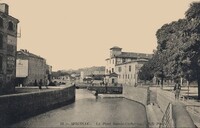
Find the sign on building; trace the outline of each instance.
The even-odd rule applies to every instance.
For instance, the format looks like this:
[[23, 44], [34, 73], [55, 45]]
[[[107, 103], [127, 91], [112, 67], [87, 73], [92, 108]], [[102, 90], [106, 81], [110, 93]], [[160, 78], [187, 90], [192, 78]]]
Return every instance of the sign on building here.
[[27, 77], [28, 75], [28, 60], [24, 60], [18, 59], [16, 61], [16, 77]]

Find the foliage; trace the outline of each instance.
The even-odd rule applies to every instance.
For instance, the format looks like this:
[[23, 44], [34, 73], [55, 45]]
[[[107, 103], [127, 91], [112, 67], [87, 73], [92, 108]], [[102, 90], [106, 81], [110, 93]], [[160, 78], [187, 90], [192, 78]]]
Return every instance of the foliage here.
[[147, 81], [153, 80], [151, 79], [155, 76], [154, 75], [152, 71], [152, 65], [149, 65], [152, 63], [147, 63], [143, 65], [143, 68], [142, 66], [138, 74], [139, 79], [142, 80], [146, 81], [149, 80]]
[[[200, 97], [200, 3], [196, 2], [191, 4], [189, 9], [187, 10], [185, 14], [186, 18], [184, 19], [179, 19], [178, 21], [174, 21], [168, 24], [164, 24], [160, 29], [159, 28], [156, 34], [158, 46], [157, 45], [157, 50], [151, 61], [149, 61], [147, 65], [152, 65], [154, 73], [157, 77], [163, 78], [167, 77], [173, 79], [183, 77], [190, 82], [196, 80], [198, 81], [198, 89], [199, 99]], [[155, 65], [151, 64], [149, 63], [155, 63]]]

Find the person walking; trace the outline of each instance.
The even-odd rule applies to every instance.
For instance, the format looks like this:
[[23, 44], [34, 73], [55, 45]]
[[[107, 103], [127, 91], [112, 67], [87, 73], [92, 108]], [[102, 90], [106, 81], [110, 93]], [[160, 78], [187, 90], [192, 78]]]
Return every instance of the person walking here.
[[37, 80], [35, 80], [34, 85], [34, 86], [38, 86]]
[[47, 90], [48, 88], [49, 83], [50, 83], [48, 79], [46, 81], [46, 86]]
[[179, 98], [181, 87], [180, 83], [177, 81], [179, 80], [177, 80], [174, 87], [175, 99], [176, 100], [180, 99]]
[[42, 79], [40, 79], [39, 84], [39, 89], [42, 89], [42, 85], [43, 85]]

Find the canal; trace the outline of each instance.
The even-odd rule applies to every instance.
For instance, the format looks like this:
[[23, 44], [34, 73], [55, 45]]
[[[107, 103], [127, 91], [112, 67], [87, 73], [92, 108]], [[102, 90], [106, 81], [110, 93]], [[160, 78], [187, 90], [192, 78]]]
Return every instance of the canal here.
[[146, 111], [144, 106], [136, 102], [122, 98], [100, 98], [96, 99], [96, 97], [88, 91], [80, 89], [76, 90], [76, 100], [73, 104], [56, 109], [47, 112], [33, 117], [10, 126], [14, 128], [20, 127], [35, 127], [67, 127], [65, 128], [72, 127], [85, 127], [83, 128], [92, 127], [116, 127], [120, 128], [127, 127], [131, 128], [146, 127], [147, 122]]

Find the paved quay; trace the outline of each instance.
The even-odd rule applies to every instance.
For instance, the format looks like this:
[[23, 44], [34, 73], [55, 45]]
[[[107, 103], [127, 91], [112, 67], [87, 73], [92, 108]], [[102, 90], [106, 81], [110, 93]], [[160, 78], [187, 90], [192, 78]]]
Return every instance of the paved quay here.
[[25, 93], [40, 92], [49, 91], [61, 89], [71, 86], [72, 85], [61, 85], [57, 86], [48, 86], [48, 89], [46, 86], [42, 86], [42, 89], [38, 89], [40, 88], [36, 86], [30, 86], [20, 87], [16, 87], [15, 89], [15, 93]]
[[[161, 88], [157, 86], [153, 86], [149, 88], [149, 100], [147, 106], [146, 104], [146, 109], [148, 121], [150, 125], [148, 126], [154, 128], [154, 127], [158, 127], [161, 122], [162, 118], [164, 114], [160, 107], [161, 104], [158, 104], [157, 100], [157, 96], [158, 94], [163, 96], [169, 100], [171, 102], [176, 102], [178, 103], [177, 104], [181, 103], [185, 105], [187, 110], [189, 113], [193, 121], [197, 127], [200, 127], [200, 102], [191, 98], [186, 99], [187, 94], [188, 90], [187, 87], [182, 87], [181, 95], [179, 100], [177, 101], [175, 99], [175, 97], [173, 91], [173, 86], [171, 86], [163, 87], [163, 89], [159, 89]], [[123, 90], [123, 94], [99, 94], [99, 97], [104, 98], [112, 97], [110, 98], [119, 97], [123, 97], [128, 99], [135, 100], [135, 98], [133, 94], [134, 93], [136, 88], [132, 86], [126, 86]], [[197, 95], [197, 88], [193, 87], [192, 86], [189, 90], [190, 94], [188, 95], [195, 97], [193, 96]], [[164, 100], [163, 102], [165, 102]], [[141, 98], [142, 100], [142, 97]]]
[[[159, 94], [165, 97], [170, 101], [173, 102], [177, 102], [177, 104], [182, 103], [186, 108], [192, 119], [194, 123], [197, 127], [200, 127], [200, 103], [199, 101], [192, 98], [191, 99], [191, 95], [193, 97], [197, 97], [197, 87], [191, 87], [190, 86], [189, 91], [188, 91], [188, 87], [184, 86], [181, 88], [180, 96], [179, 100], [175, 100], [175, 96], [173, 90], [173, 86], [164, 86], [163, 89], [161, 89], [158, 87], [151, 87], [151, 89], [154, 93]], [[188, 93], [186, 92], [191, 92], [189, 94], [189, 99], [188, 97]]]

